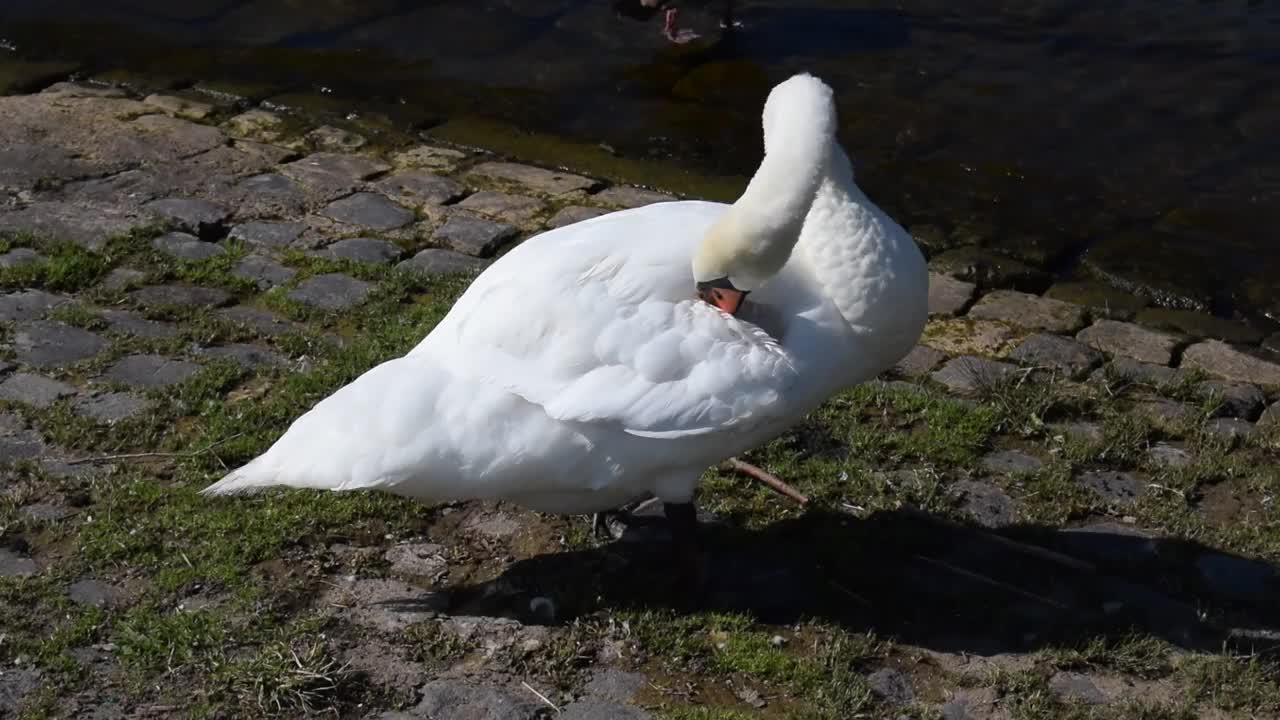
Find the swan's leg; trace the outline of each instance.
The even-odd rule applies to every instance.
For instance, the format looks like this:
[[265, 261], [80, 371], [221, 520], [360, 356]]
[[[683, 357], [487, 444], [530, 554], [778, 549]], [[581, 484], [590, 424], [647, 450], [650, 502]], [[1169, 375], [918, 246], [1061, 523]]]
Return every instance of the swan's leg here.
[[683, 596], [686, 601], [692, 601], [700, 596], [706, 582], [706, 571], [703, 553], [698, 533], [696, 509], [692, 502], [687, 503], [664, 503], [664, 513], [669, 524], [677, 572], [677, 587], [682, 586]]
[[647, 498], [629, 503], [618, 508], [592, 514], [592, 532], [597, 541], [608, 542], [621, 539], [622, 535], [621, 530], [615, 536], [612, 524], [615, 520], [620, 524], [628, 527], [657, 519], [636, 516], [652, 503], [658, 502], [657, 498], [651, 496]]
[[591, 525], [592, 535], [597, 541], [606, 542], [614, 539], [609, 528], [609, 521], [611, 517], [617, 514], [617, 510], [609, 510], [592, 514]]
[[730, 33], [734, 30], [742, 27], [742, 22], [734, 20], [734, 8], [735, 0], [725, 0], [724, 14], [721, 23], [721, 28]]

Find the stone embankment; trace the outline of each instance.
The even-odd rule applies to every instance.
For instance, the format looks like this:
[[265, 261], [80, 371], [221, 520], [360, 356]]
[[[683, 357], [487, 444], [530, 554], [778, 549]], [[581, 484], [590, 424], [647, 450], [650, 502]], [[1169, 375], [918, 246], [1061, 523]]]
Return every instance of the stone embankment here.
[[[336, 707], [343, 716], [384, 718], [737, 718], [771, 707], [825, 718], [903, 712], [903, 717], [1002, 718], [1027, 708], [1079, 704], [1116, 709], [1157, 702], [1196, 712], [1279, 707], [1274, 682], [1213, 654], [1186, 661], [1107, 660], [1116, 641], [1088, 656], [1007, 651], [981, 666], [968, 655], [997, 629], [955, 628], [926, 637], [919, 624], [872, 623], [872, 631], [909, 639], [871, 643], [848, 614], [829, 626], [748, 624], [719, 615], [692, 621], [639, 611], [607, 593], [582, 600], [582, 622], [537, 624], [460, 611], [438, 592], [467, 580], [516, 597], [520, 561], [587, 544], [577, 522], [481, 503], [419, 511], [365, 500], [279, 500], [280, 506], [215, 504], [192, 494], [226, 463], [249, 456], [302, 409], [375, 361], [405, 349], [447, 306], [450, 274], [475, 272], [529, 235], [620, 209], [670, 200], [670, 195], [436, 144], [376, 148], [357, 132], [191, 97], [131, 95], [119, 89], [59, 83], [35, 94], [0, 97], [0, 324], [0, 464], [0, 638], [0, 712], [103, 717], [186, 715], [194, 702], [214, 716]], [[1275, 341], [1223, 320], [1174, 318], [1105, 288], [1055, 285], [1044, 295], [1023, 293], [999, 278], [978, 277], [952, 253], [931, 274], [929, 326], [921, 343], [881, 384], [845, 403], [875, 435], [859, 435], [833, 410], [763, 456], [819, 497], [854, 517], [918, 506], [988, 533], [1033, 520], [1052, 538], [1120, 537], [1145, 543], [1113, 556], [1089, 556], [1088, 588], [1116, 561], [1149, 570], [1146, 594], [1108, 584], [1088, 598], [1060, 589], [1013, 590], [1035, 561], [1080, 572], [1069, 542], [1022, 557], [1019, 574], [972, 587], [1007, 593], [1010, 629], [1037, 618], [1060, 627], [1128, 604], [1155, 621], [1137, 631], [1185, 645], [1169, 624], [1189, 600], [1153, 601], [1194, 586], [1200, 600], [1249, 609], [1276, 586], [1274, 567], [1232, 553], [1277, 560], [1276, 450], [1280, 432], [1280, 364]], [[875, 571], [911, 597], [890, 602], [856, 574], [837, 585], [852, 613], [935, 606], [934, 620], [959, 612], [954, 589], [991, 573], [1008, 541], [959, 571], [963, 550], [921, 566], [921, 549]], [[724, 511], [761, 512], [759, 503], [736, 505], [722, 478], [708, 491]], [[1212, 685], [1228, 675], [1260, 679], [1231, 702]], [[552, 616], [578, 588], [569, 583], [530, 606]], [[619, 578], [628, 559], [605, 550], [599, 577]], [[763, 595], [800, 591], [770, 579], [755, 586]], [[1019, 631], [1020, 642], [1048, 642], [1047, 634]], [[1176, 553], [1154, 551], [1166, 536]]]

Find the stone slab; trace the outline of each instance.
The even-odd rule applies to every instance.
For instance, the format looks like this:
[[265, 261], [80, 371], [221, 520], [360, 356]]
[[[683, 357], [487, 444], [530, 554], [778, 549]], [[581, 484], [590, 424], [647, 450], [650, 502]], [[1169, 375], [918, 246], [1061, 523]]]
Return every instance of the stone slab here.
[[351, 260], [358, 262], [376, 264], [388, 264], [400, 259], [404, 254], [404, 250], [399, 246], [390, 242], [373, 238], [350, 238], [335, 242], [325, 247], [319, 254], [330, 258]]
[[1026, 365], [1052, 369], [1072, 378], [1081, 377], [1103, 361], [1102, 353], [1084, 344], [1072, 339], [1052, 334], [1036, 334], [1025, 339], [1009, 353], [1008, 358]]
[[413, 207], [436, 206], [453, 202], [465, 196], [466, 188], [454, 180], [423, 170], [404, 170], [392, 174], [377, 182], [377, 188], [399, 202]]
[[619, 185], [606, 188], [590, 197], [595, 201], [614, 208], [634, 208], [662, 202], [675, 201], [675, 197], [669, 194], [633, 186]]
[[287, 283], [296, 275], [296, 271], [262, 255], [251, 254], [243, 257], [231, 271], [234, 276], [253, 282], [259, 289], [266, 290]]
[[1085, 310], [1078, 305], [1011, 290], [998, 290], [981, 297], [968, 313], [968, 318], [1001, 321], [1016, 326], [1055, 333], [1073, 333], [1085, 325]]
[[547, 228], [554, 229], [609, 214], [608, 210], [577, 205], [571, 205], [560, 209], [546, 222]]
[[1280, 364], [1240, 351], [1221, 341], [1209, 340], [1192, 345], [1183, 352], [1181, 366], [1187, 368], [1200, 369], [1210, 374], [1232, 380], [1254, 384], [1266, 387], [1280, 387]]
[[15, 329], [11, 342], [14, 359], [18, 362], [38, 367], [59, 367], [92, 358], [107, 347], [109, 343], [94, 333], [61, 322], [42, 320], [20, 325]]
[[916, 377], [925, 375], [931, 372], [947, 358], [947, 354], [927, 345], [917, 345], [894, 366], [894, 371], [901, 375], [909, 377]]
[[302, 326], [274, 313], [264, 310], [241, 305], [237, 305], [217, 311], [218, 317], [234, 326], [246, 328], [257, 334], [270, 337], [303, 330]]
[[119, 333], [149, 339], [167, 339], [175, 337], [180, 333], [180, 329], [173, 325], [151, 320], [136, 312], [124, 310], [109, 309], [99, 311], [98, 315], [108, 323], [108, 330]]
[[1136, 503], [1143, 490], [1143, 483], [1131, 473], [1115, 471], [1091, 471], [1082, 473], [1076, 481], [1092, 492], [1100, 499], [1106, 502], [1121, 505], [1131, 505]]
[[226, 304], [232, 297], [223, 290], [192, 285], [175, 284], [142, 287], [129, 293], [129, 297], [134, 303], [147, 308], [182, 308], [215, 307]]
[[505, 162], [492, 161], [479, 164], [466, 173], [470, 177], [515, 184], [535, 192], [550, 195], [562, 195], [576, 191], [586, 191], [595, 187], [600, 183], [589, 178], [565, 172], [548, 170], [534, 166]]
[[399, 263], [398, 269], [428, 274], [465, 273], [477, 273], [487, 266], [487, 262], [481, 259], [449, 250], [434, 248], [428, 248], [417, 253], [414, 257]]
[[89, 395], [81, 395], [73, 401], [72, 406], [75, 413], [100, 423], [110, 425], [139, 415], [147, 411], [150, 405], [148, 400], [140, 395], [128, 392], [102, 392]]
[[42, 239], [57, 241], [68, 241], [91, 250], [102, 250], [111, 237], [126, 234], [133, 229], [146, 223], [147, 217], [116, 205], [77, 203], [58, 201], [40, 201], [6, 212], [0, 212], [0, 234], [31, 233]]
[[0, 400], [22, 403], [41, 409], [49, 408], [59, 399], [75, 395], [77, 391], [75, 387], [63, 382], [40, 375], [25, 373], [15, 373], [0, 383]]
[[994, 385], [1016, 370], [1014, 365], [972, 356], [963, 356], [949, 361], [940, 369], [932, 373], [930, 377], [954, 392], [963, 393], [972, 393]]
[[456, 168], [460, 162], [468, 158], [468, 153], [453, 149], [425, 145], [412, 148], [396, 153], [392, 158], [392, 163], [398, 168], [426, 168], [432, 170], [448, 172]]
[[433, 236], [434, 240], [456, 251], [472, 256], [484, 258], [491, 257], [501, 247], [515, 238], [518, 231], [513, 226], [465, 213], [460, 212], [451, 214], [442, 226], [436, 230]]
[[225, 234], [224, 226], [231, 216], [231, 210], [222, 204], [199, 198], [164, 198], [147, 203], [142, 207], [147, 211], [165, 220], [175, 229], [188, 232], [206, 240], [216, 240]]
[[199, 367], [197, 363], [155, 355], [131, 355], [118, 360], [106, 370], [103, 377], [137, 388], [147, 389], [168, 387], [180, 383], [195, 374]]
[[37, 320], [43, 317], [51, 310], [70, 301], [67, 297], [33, 289], [0, 295], [0, 322], [19, 322]]
[[458, 203], [458, 207], [497, 220], [515, 225], [527, 225], [546, 208], [546, 202], [531, 197], [491, 191], [482, 191], [474, 193]]
[[153, 239], [153, 246], [159, 251], [176, 259], [195, 262], [226, 254], [226, 250], [221, 246], [211, 242], [205, 242], [192, 235], [180, 232], [166, 234]]
[[930, 316], [956, 316], [961, 314], [973, 298], [976, 291], [976, 285], [941, 273], [929, 272], [928, 308]]
[[1174, 351], [1179, 344], [1178, 337], [1170, 334], [1129, 323], [1110, 320], [1099, 320], [1091, 326], [1082, 330], [1076, 335], [1077, 339], [1093, 348], [1112, 355], [1118, 355], [1153, 364], [1166, 366], [1171, 364]]
[[338, 222], [374, 231], [388, 231], [404, 227], [415, 220], [413, 212], [379, 194], [361, 192], [342, 198], [331, 203], [322, 211], [323, 215]]
[[373, 284], [339, 273], [329, 273], [311, 277], [302, 282], [288, 294], [288, 298], [307, 305], [328, 310], [345, 310], [360, 304], [366, 300], [373, 288]]

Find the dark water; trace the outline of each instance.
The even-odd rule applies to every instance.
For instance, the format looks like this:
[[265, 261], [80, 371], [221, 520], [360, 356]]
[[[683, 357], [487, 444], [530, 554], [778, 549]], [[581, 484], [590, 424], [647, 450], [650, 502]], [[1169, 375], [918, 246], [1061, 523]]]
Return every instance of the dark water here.
[[74, 60], [86, 77], [138, 73], [180, 86], [198, 82], [236, 82], [257, 100], [319, 92], [336, 110], [380, 108], [410, 129], [463, 115], [484, 117], [609, 145], [625, 156], [655, 156], [721, 173], [749, 173], [760, 152], [758, 108], [771, 85], [799, 69], [814, 71], [837, 88], [845, 145], [854, 156], [861, 184], [906, 224], [937, 224], [950, 244], [976, 242], [1064, 275], [1089, 274], [1154, 296], [1162, 303], [1248, 318], [1273, 331], [1265, 316], [1280, 320], [1280, 9], [1277, 2], [1090, 0], [834, 2], [739, 2], [742, 30], [732, 39], [719, 38], [715, 14], [691, 5], [684, 17], [707, 41], [673, 47], [659, 35], [659, 23], [617, 18], [609, 0], [186, 0], [6, 0], [0, 4], [0, 36], [15, 48], [3, 55]]

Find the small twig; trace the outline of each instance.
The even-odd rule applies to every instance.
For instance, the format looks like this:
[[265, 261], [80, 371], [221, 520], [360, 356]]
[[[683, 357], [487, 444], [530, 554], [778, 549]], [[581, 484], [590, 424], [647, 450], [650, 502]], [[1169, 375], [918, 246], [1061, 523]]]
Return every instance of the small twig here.
[[1179, 496], [1185, 501], [1187, 497], [1185, 492], [1177, 489], [1156, 483], [1148, 483], [1148, 487], [1164, 491]]
[[561, 709], [546, 697], [531, 686], [526, 681], [521, 681], [522, 686], [551, 708], [559, 715], [562, 711]]
[[862, 605], [870, 607], [871, 603], [865, 598], [849, 589], [843, 585], [833, 580], [828, 580], [828, 583], [833, 587]]
[[[924, 513], [907, 510], [908, 514], [930, 523], [941, 525], [960, 532], [977, 534], [984, 539], [1024, 553], [1067, 566], [1073, 569], [1095, 574], [1096, 568], [1093, 564], [1063, 553], [1038, 545], [1021, 542], [980, 528], [972, 528], [943, 517], [932, 516]], [[1031, 497], [1035, 494], [1026, 496]]]
[[914, 558], [930, 564], [935, 565], [962, 576], [993, 586], [1029, 599], [1049, 605], [1056, 608], [1066, 610], [1068, 606], [1046, 597], [1035, 594], [1012, 585], [964, 568], [958, 567], [937, 559], [913, 553]]
[[1263, 628], [1258, 629], [1244, 628], [1231, 628], [1228, 632], [1229, 637], [1244, 638], [1255, 640], [1264, 640], [1272, 642], [1280, 641], [1280, 630], [1267, 629]]
[[119, 454], [75, 459], [68, 461], [67, 465], [75, 465], [137, 459], [158, 458], [185, 458], [196, 457], [209, 452], [218, 447], [244, 435], [242, 432], [220, 440], [198, 450], [186, 452], [151, 452]]
[[809, 498], [796, 490], [775, 476], [758, 467], [734, 458], [729, 458], [724, 464], [729, 469], [751, 477], [766, 485], [771, 489], [803, 506], [809, 504]]

